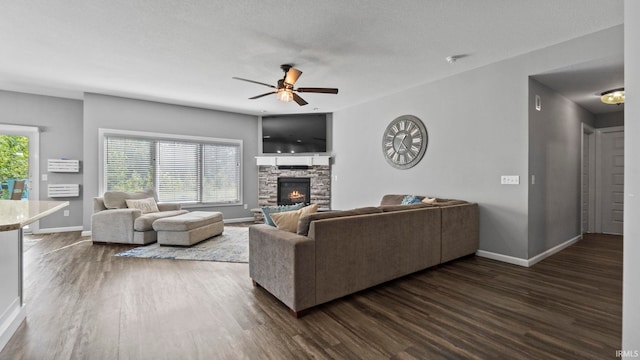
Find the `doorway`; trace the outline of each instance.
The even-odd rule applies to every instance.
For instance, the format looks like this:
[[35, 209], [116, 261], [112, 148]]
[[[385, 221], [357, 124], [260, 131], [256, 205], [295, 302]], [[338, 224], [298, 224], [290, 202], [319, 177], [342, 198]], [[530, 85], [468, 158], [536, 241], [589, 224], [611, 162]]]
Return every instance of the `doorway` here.
[[[2, 164], [0, 171], [0, 179], [3, 199], [12, 200], [39, 200], [39, 182], [37, 181], [39, 177], [39, 131], [37, 127], [0, 124], [0, 140], [4, 143], [0, 147], [0, 161]], [[40, 225], [36, 222], [31, 224], [29, 230], [37, 231]]]
[[587, 125], [583, 125], [582, 142], [582, 170], [581, 177], [582, 181], [581, 220], [582, 233], [601, 233], [623, 235], [624, 181], [624, 126], [594, 129]]

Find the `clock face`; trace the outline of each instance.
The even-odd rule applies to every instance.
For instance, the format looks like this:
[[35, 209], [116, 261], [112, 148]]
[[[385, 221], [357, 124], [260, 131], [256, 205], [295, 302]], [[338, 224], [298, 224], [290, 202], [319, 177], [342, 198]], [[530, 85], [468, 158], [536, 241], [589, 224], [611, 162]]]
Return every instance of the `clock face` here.
[[387, 162], [394, 167], [400, 169], [407, 169], [416, 165], [422, 158], [426, 150], [428, 140], [426, 128], [420, 119], [414, 116], [408, 115], [404, 115], [393, 120], [387, 127], [383, 135], [382, 144], [382, 148], [384, 156]]

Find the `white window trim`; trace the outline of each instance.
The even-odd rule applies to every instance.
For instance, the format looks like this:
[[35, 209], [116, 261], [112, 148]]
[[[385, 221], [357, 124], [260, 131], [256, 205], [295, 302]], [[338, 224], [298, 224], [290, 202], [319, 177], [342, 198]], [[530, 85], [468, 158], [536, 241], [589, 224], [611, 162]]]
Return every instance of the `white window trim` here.
[[182, 140], [194, 142], [217, 143], [224, 143], [238, 145], [240, 149], [240, 187], [239, 200], [237, 203], [193, 204], [185, 204], [185, 208], [198, 207], [211, 207], [234, 206], [242, 205], [244, 203], [243, 196], [244, 181], [243, 170], [244, 165], [243, 148], [243, 139], [231, 139], [207, 137], [177, 134], [171, 134], [141, 131], [137, 131], [117, 129], [98, 128], [99, 144], [98, 158], [99, 164], [98, 174], [99, 178], [99, 194], [104, 194], [104, 189], [106, 189], [104, 149], [104, 144], [105, 136], [126, 136], [159, 140]]

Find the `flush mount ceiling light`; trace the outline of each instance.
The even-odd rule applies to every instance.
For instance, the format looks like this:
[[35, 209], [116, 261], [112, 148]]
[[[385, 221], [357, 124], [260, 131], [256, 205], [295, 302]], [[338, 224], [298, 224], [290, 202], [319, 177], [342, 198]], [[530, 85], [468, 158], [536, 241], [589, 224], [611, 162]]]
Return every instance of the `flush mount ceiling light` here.
[[624, 88], [617, 88], [619, 89], [615, 89], [603, 92], [601, 95], [601, 101], [606, 104], [619, 105], [625, 102], [625, 95]]

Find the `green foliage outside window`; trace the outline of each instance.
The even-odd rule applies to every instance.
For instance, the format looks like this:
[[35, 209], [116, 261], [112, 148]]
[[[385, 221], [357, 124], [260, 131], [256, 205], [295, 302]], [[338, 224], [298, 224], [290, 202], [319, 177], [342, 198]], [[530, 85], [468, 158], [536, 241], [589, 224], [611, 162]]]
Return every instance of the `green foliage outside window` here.
[[29, 153], [29, 140], [27, 136], [0, 135], [0, 181], [2, 185], [2, 198], [6, 199], [9, 197], [7, 185], [8, 180], [13, 179], [21, 180], [28, 179]]

